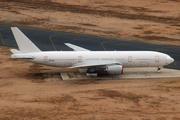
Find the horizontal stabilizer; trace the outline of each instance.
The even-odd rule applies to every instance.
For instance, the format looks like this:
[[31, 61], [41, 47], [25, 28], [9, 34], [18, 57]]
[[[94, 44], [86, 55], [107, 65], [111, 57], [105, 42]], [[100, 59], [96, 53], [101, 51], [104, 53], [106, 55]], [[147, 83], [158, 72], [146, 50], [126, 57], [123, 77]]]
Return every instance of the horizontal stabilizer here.
[[10, 49], [10, 51], [14, 54], [23, 54], [18, 50], [14, 49]]
[[75, 51], [91, 51], [89, 50], [78, 46], [68, 43], [63, 43], [66, 45], [71, 48]]
[[24, 59], [34, 59], [34, 57], [29, 55], [16, 54], [12, 54], [11, 57], [11, 58]]

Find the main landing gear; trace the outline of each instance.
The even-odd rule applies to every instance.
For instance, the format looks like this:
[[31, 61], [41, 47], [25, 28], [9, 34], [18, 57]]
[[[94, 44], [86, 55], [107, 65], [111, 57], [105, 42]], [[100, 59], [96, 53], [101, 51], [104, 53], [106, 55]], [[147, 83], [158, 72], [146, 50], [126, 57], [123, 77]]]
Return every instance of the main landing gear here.
[[98, 73], [97, 75], [96, 67], [89, 67], [91, 68], [87, 68], [86, 71], [86, 76], [88, 76], [97, 77]]
[[158, 66], [157, 72], [160, 73], [161, 72], [161, 68], [159, 67]]

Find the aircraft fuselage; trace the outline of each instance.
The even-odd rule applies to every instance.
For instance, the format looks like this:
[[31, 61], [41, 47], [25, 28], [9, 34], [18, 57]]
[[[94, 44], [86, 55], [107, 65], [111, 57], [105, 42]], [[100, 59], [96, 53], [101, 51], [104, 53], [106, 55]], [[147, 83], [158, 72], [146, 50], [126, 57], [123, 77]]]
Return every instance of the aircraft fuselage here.
[[[40, 52], [32, 53], [20, 54], [19, 58], [23, 58], [24, 55], [24, 60], [27, 60], [36, 63], [52, 66], [61, 67], [71, 67], [76, 64], [81, 63], [90, 63], [88, 62], [95, 63], [101, 63], [110, 61], [115, 63], [118, 62], [124, 67], [159, 67], [172, 63], [174, 60], [168, 55], [163, 53], [150, 51], [92, 51], [88, 52], [84, 51], [80, 52], [82, 51], [75, 52], [77, 51], [56, 51], [58, 52], [52, 51], [48, 51], [50, 52]], [[18, 58], [18, 54], [13, 54], [11, 58]], [[26, 56], [32, 56], [32, 59], [26, 59]]]

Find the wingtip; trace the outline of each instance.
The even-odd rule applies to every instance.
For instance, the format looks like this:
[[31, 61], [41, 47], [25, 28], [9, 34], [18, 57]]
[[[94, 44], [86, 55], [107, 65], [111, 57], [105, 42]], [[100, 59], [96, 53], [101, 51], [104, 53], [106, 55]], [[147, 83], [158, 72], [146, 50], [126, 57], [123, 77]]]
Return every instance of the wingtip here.
[[64, 43], [66, 45], [71, 43]]
[[13, 28], [18, 28], [16, 27], [10, 27]]
[[18, 27], [11, 27], [11, 30], [16, 29], [18, 29]]

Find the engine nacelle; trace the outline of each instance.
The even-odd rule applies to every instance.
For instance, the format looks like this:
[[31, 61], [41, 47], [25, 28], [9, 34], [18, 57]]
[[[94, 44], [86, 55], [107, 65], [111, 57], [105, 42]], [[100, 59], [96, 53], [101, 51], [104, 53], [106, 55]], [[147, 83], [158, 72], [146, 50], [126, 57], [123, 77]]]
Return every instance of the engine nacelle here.
[[123, 74], [123, 66], [119, 65], [110, 65], [106, 67], [106, 71], [110, 74]]

